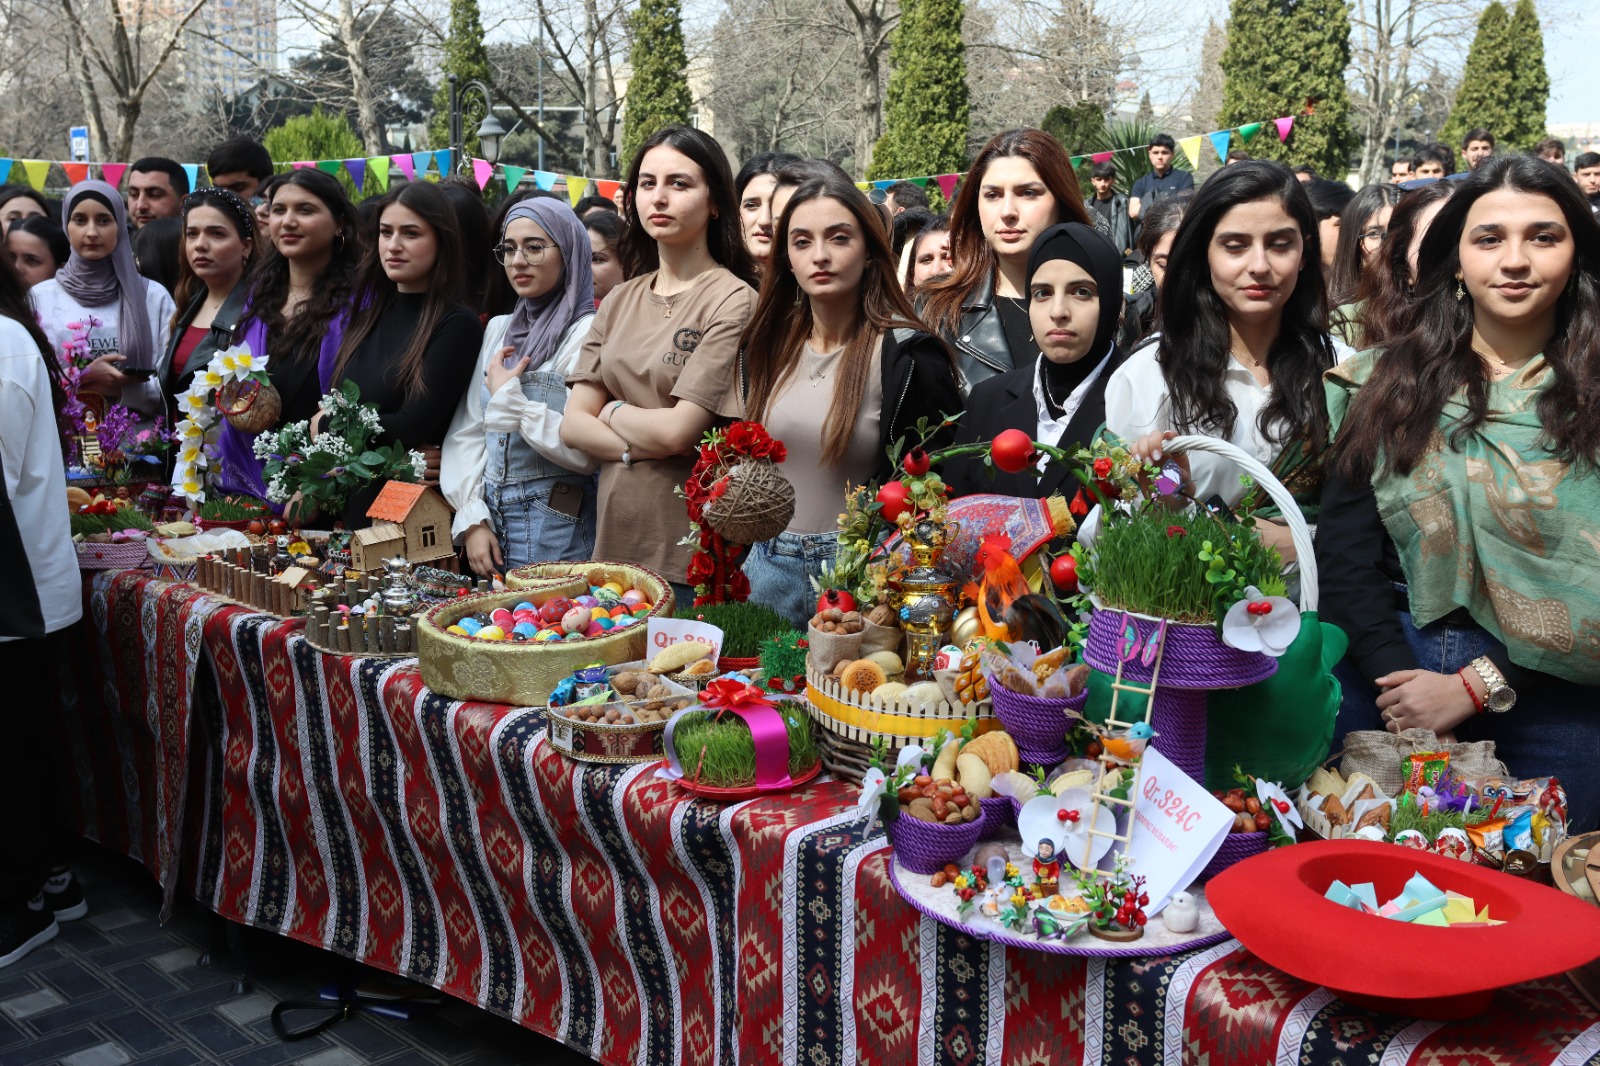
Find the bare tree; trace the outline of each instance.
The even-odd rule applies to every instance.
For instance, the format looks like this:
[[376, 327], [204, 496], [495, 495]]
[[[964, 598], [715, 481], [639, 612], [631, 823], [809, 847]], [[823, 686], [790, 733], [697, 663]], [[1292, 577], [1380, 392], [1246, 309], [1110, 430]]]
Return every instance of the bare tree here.
[[[390, 65], [409, 63], [412, 57], [381, 46], [380, 36], [393, 31], [393, 0], [279, 0], [288, 8], [290, 24], [301, 26], [331, 44], [341, 63], [330, 69], [303, 64], [284, 75], [314, 102], [328, 105], [334, 110], [355, 115], [355, 128], [367, 155], [379, 155], [391, 150], [381, 112]], [[262, 71], [263, 77], [274, 72]]]

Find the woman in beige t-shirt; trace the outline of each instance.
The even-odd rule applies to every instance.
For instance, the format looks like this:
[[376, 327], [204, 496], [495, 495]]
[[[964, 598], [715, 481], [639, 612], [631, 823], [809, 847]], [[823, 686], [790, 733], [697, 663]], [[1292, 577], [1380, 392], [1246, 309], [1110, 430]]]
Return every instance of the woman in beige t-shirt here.
[[731, 169], [722, 150], [710, 136], [688, 127], [670, 126], [649, 137], [636, 157], [627, 180], [629, 227], [623, 242], [623, 256], [637, 276], [612, 290], [597, 313], [575, 370], [566, 379], [572, 391], [561, 428], [561, 440], [600, 461], [596, 558], [634, 563], [654, 569], [671, 581], [680, 605], [694, 602], [685, 571], [692, 552], [678, 543], [688, 525], [684, 502], [674, 492], [688, 479], [699, 440], [718, 418], [736, 418], [742, 413], [735, 381], [739, 339], [755, 303], [752, 264], [741, 240]]

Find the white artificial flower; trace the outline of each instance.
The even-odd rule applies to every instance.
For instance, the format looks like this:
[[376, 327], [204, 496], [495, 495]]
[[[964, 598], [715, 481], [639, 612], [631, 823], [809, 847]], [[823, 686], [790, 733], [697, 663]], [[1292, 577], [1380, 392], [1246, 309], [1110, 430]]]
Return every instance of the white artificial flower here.
[[409, 451], [409, 457], [413, 470], [414, 477], [418, 480], [422, 480], [426, 472], [426, 461], [422, 453], [416, 450]]
[[178, 463], [188, 467], [205, 467], [208, 461], [200, 441], [193, 441], [184, 447], [179, 456]]
[[187, 419], [180, 423], [179, 432], [180, 439], [198, 441], [204, 439], [205, 428], [195, 421]]
[[882, 770], [876, 767], [869, 767], [864, 776], [862, 783], [858, 809], [868, 811], [875, 809], [876, 800], [886, 791], [886, 778]]
[[1254, 586], [1247, 586], [1244, 598], [1233, 604], [1225, 614], [1222, 625], [1222, 639], [1225, 644], [1247, 652], [1260, 652], [1272, 657], [1280, 657], [1297, 637], [1300, 631], [1300, 613], [1298, 607], [1285, 597], [1266, 597]]
[[205, 499], [204, 486], [203, 482], [196, 478], [185, 481], [181, 488], [182, 494], [194, 503], [203, 503]]

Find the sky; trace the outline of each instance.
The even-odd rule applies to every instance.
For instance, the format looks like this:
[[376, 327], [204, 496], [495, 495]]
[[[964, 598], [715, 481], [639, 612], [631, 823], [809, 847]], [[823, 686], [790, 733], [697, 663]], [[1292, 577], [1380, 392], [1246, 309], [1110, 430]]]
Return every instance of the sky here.
[[1546, 64], [1552, 82], [1546, 120], [1551, 124], [1594, 123], [1600, 126], [1600, 98], [1593, 90], [1593, 79], [1584, 77], [1586, 63], [1593, 62], [1593, 50], [1600, 41], [1600, 7], [1586, 5], [1572, 9], [1568, 17], [1553, 25], [1551, 20], [1543, 20], [1546, 51]]

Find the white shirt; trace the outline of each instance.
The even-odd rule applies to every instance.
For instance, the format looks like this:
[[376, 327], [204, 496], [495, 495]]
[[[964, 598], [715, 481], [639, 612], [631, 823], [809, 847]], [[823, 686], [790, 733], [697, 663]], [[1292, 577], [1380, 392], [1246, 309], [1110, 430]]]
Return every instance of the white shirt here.
[[[1033, 391], [1036, 404], [1037, 427], [1035, 437], [1036, 441], [1058, 447], [1069, 424], [1082, 404], [1084, 398], [1104, 371], [1113, 353], [1109, 349], [1094, 369], [1069, 395], [1063, 403], [1062, 412], [1058, 420], [1052, 415], [1045, 394], [1043, 380], [1043, 367], [1045, 360], [1042, 356], [1036, 359]], [[1037, 467], [1042, 471], [1050, 460], [1048, 456], [1041, 455]]]
[[[503, 315], [489, 321], [477, 362], [477, 372], [461, 399], [442, 448], [440, 489], [456, 512], [452, 525], [452, 537], [458, 540], [476, 524], [490, 522], [490, 513], [483, 494], [488, 433], [517, 433], [540, 455], [577, 473], [592, 473], [599, 464], [586, 453], [561, 443], [560, 436], [562, 413], [528, 399], [513, 381], [494, 394], [485, 406], [483, 382], [490, 362], [504, 346], [512, 315]], [[550, 358], [537, 369], [565, 378], [575, 367], [595, 316], [588, 314], [568, 327]]]
[[79, 620], [82, 613], [80, 576], [70, 532], [64, 462], [46, 366], [37, 345], [22, 324], [0, 315], [0, 456], [4, 457], [5, 489], [12, 505], [38, 595], [47, 634], [56, 632]]
[[[1151, 338], [1125, 361], [1110, 377], [1105, 392], [1107, 429], [1129, 443], [1146, 434], [1175, 428], [1167, 388], [1157, 357], [1160, 345]], [[1238, 411], [1228, 441], [1270, 468], [1277, 458], [1282, 445], [1263, 436], [1258, 425], [1260, 412], [1271, 401], [1271, 386], [1260, 384], [1248, 368], [1230, 356], [1224, 376], [1225, 392]], [[1243, 497], [1242, 471], [1225, 457], [1193, 452], [1189, 458], [1195, 500], [1205, 501], [1217, 495], [1231, 507]], [[1337, 363], [1354, 355], [1354, 350], [1336, 338], [1331, 338]]]
[[[102, 323], [91, 331], [88, 339], [94, 356], [120, 350], [120, 299], [104, 306], [86, 307], [72, 297], [52, 278], [32, 287], [28, 292], [41, 327], [54, 347], [54, 352], [59, 362], [62, 343], [71, 339], [74, 331], [66, 327], [68, 323], [84, 323], [91, 316]], [[146, 308], [155, 355], [156, 374], [146, 381], [126, 386], [117, 402], [149, 418], [167, 413], [162, 384], [168, 370], [170, 325], [176, 309], [173, 299], [160, 284], [148, 281], [145, 286]]]

